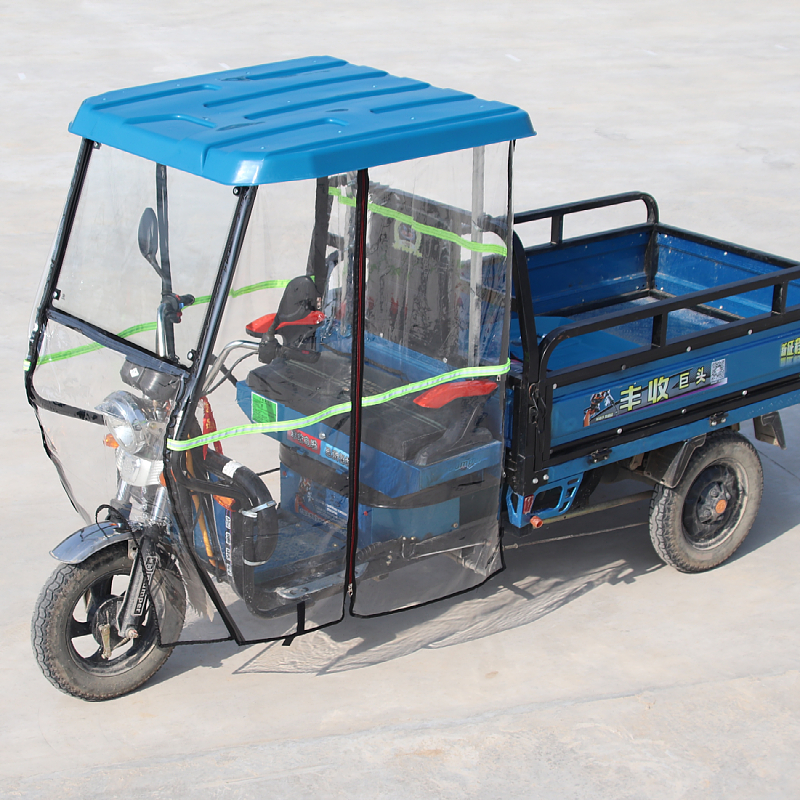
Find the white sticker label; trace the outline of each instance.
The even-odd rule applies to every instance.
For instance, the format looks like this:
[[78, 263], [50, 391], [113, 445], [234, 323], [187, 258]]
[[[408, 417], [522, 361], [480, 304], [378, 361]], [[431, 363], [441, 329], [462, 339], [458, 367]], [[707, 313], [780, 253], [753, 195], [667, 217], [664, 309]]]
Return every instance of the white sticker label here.
[[227, 477], [233, 479], [235, 473], [242, 465], [235, 461], [231, 460], [223, 466], [222, 473]]

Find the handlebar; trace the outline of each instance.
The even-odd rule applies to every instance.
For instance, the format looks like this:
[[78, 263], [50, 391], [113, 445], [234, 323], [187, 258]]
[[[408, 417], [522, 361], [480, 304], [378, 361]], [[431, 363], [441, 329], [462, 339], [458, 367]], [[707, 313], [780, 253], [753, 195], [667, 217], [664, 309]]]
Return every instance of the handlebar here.
[[253, 352], [258, 352], [259, 347], [259, 343], [242, 340], [235, 340], [226, 345], [215, 360], [208, 372], [207, 376], [203, 385], [202, 394], [206, 394], [214, 382], [228, 356], [233, 350], [241, 348], [249, 350]]

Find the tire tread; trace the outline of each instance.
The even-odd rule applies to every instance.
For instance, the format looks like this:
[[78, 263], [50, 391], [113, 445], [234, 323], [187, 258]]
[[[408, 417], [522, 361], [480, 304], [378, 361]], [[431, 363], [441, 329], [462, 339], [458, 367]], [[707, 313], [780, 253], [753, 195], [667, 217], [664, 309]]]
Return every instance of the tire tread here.
[[[740, 434], [729, 430], [722, 430], [709, 437], [705, 444], [694, 453], [678, 486], [672, 489], [659, 484], [654, 489], [650, 507], [649, 524], [651, 541], [659, 557], [667, 564], [682, 572], [691, 573], [705, 571], [719, 565], [731, 557], [744, 541], [755, 517], [763, 491], [763, 473], [758, 453], [750, 441]], [[695, 478], [694, 471], [710, 454], [717, 450], [721, 452], [735, 447], [743, 447], [748, 454], [746, 458], [753, 457], [754, 483], [748, 493], [748, 502], [751, 506], [749, 512], [753, 518], [747, 523], [743, 534], [738, 534], [738, 541], [734, 541], [734, 547], [721, 548], [717, 557], [704, 560], [690, 558], [678, 532], [683, 530], [682, 515], [683, 493]]]
[[140, 670], [140, 677], [130, 681], [130, 671], [122, 675], [99, 678], [94, 681], [96, 688], [87, 689], [74, 680], [61, 662], [66, 655], [54, 652], [53, 638], [60, 634], [52, 628], [60, 612], [59, 602], [68, 602], [71, 590], [70, 583], [81, 581], [83, 576], [97, 565], [106, 560], [110, 563], [120, 557], [122, 548], [128, 549], [126, 544], [117, 544], [108, 547], [94, 554], [80, 564], [60, 564], [42, 589], [36, 602], [31, 622], [31, 643], [35, 658], [44, 676], [57, 688], [66, 694], [90, 701], [98, 701], [114, 698], [133, 691], [154, 676], [168, 659], [173, 647], [162, 648], [156, 645], [155, 652], [147, 655], [148, 670]]

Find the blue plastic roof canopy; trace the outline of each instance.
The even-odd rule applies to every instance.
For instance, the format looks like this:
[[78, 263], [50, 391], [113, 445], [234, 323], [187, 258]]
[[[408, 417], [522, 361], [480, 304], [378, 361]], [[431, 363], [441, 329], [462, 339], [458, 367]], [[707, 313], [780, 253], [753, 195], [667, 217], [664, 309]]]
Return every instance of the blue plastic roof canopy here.
[[252, 185], [313, 178], [534, 135], [528, 114], [516, 107], [416, 81], [329, 57], [309, 57], [110, 92], [84, 101], [69, 129], [78, 135], [223, 184]]

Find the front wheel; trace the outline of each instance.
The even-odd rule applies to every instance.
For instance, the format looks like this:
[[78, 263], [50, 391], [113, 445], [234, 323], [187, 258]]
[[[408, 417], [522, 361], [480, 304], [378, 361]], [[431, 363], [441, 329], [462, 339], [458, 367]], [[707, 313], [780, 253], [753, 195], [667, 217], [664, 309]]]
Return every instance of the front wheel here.
[[711, 437], [693, 455], [679, 484], [673, 489], [660, 485], [656, 486], [651, 503], [649, 524], [651, 540], [659, 556], [668, 564], [683, 572], [699, 572], [715, 567], [730, 557], [740, 546], [750, 529], [758, 512], [763, 490], [763, 474], [760, 459], [753, 445], [741, 435], [727, 430]]
[[[38, 598], [32, 621], [32, 647], [42, 672], [56, 687], [71, 695], [93, 701], [110, 699], [134, 690], [155, 674], [171, 655], [172, 647], [159, 647], [157, 615], [151, 604], [140, 624], [137, 638], [121, 639], [116, 630], [116, 616], [126, 590], [133, 563], [129, 556], [127, 543], [120, 543], [100, 550], [79, 564], [62, 564], [54, 572]], [[176, 567], [168, 560], [162, 567], [172, 589], [170, 614], [183, 620], [185, 609], [185, 596]]]

